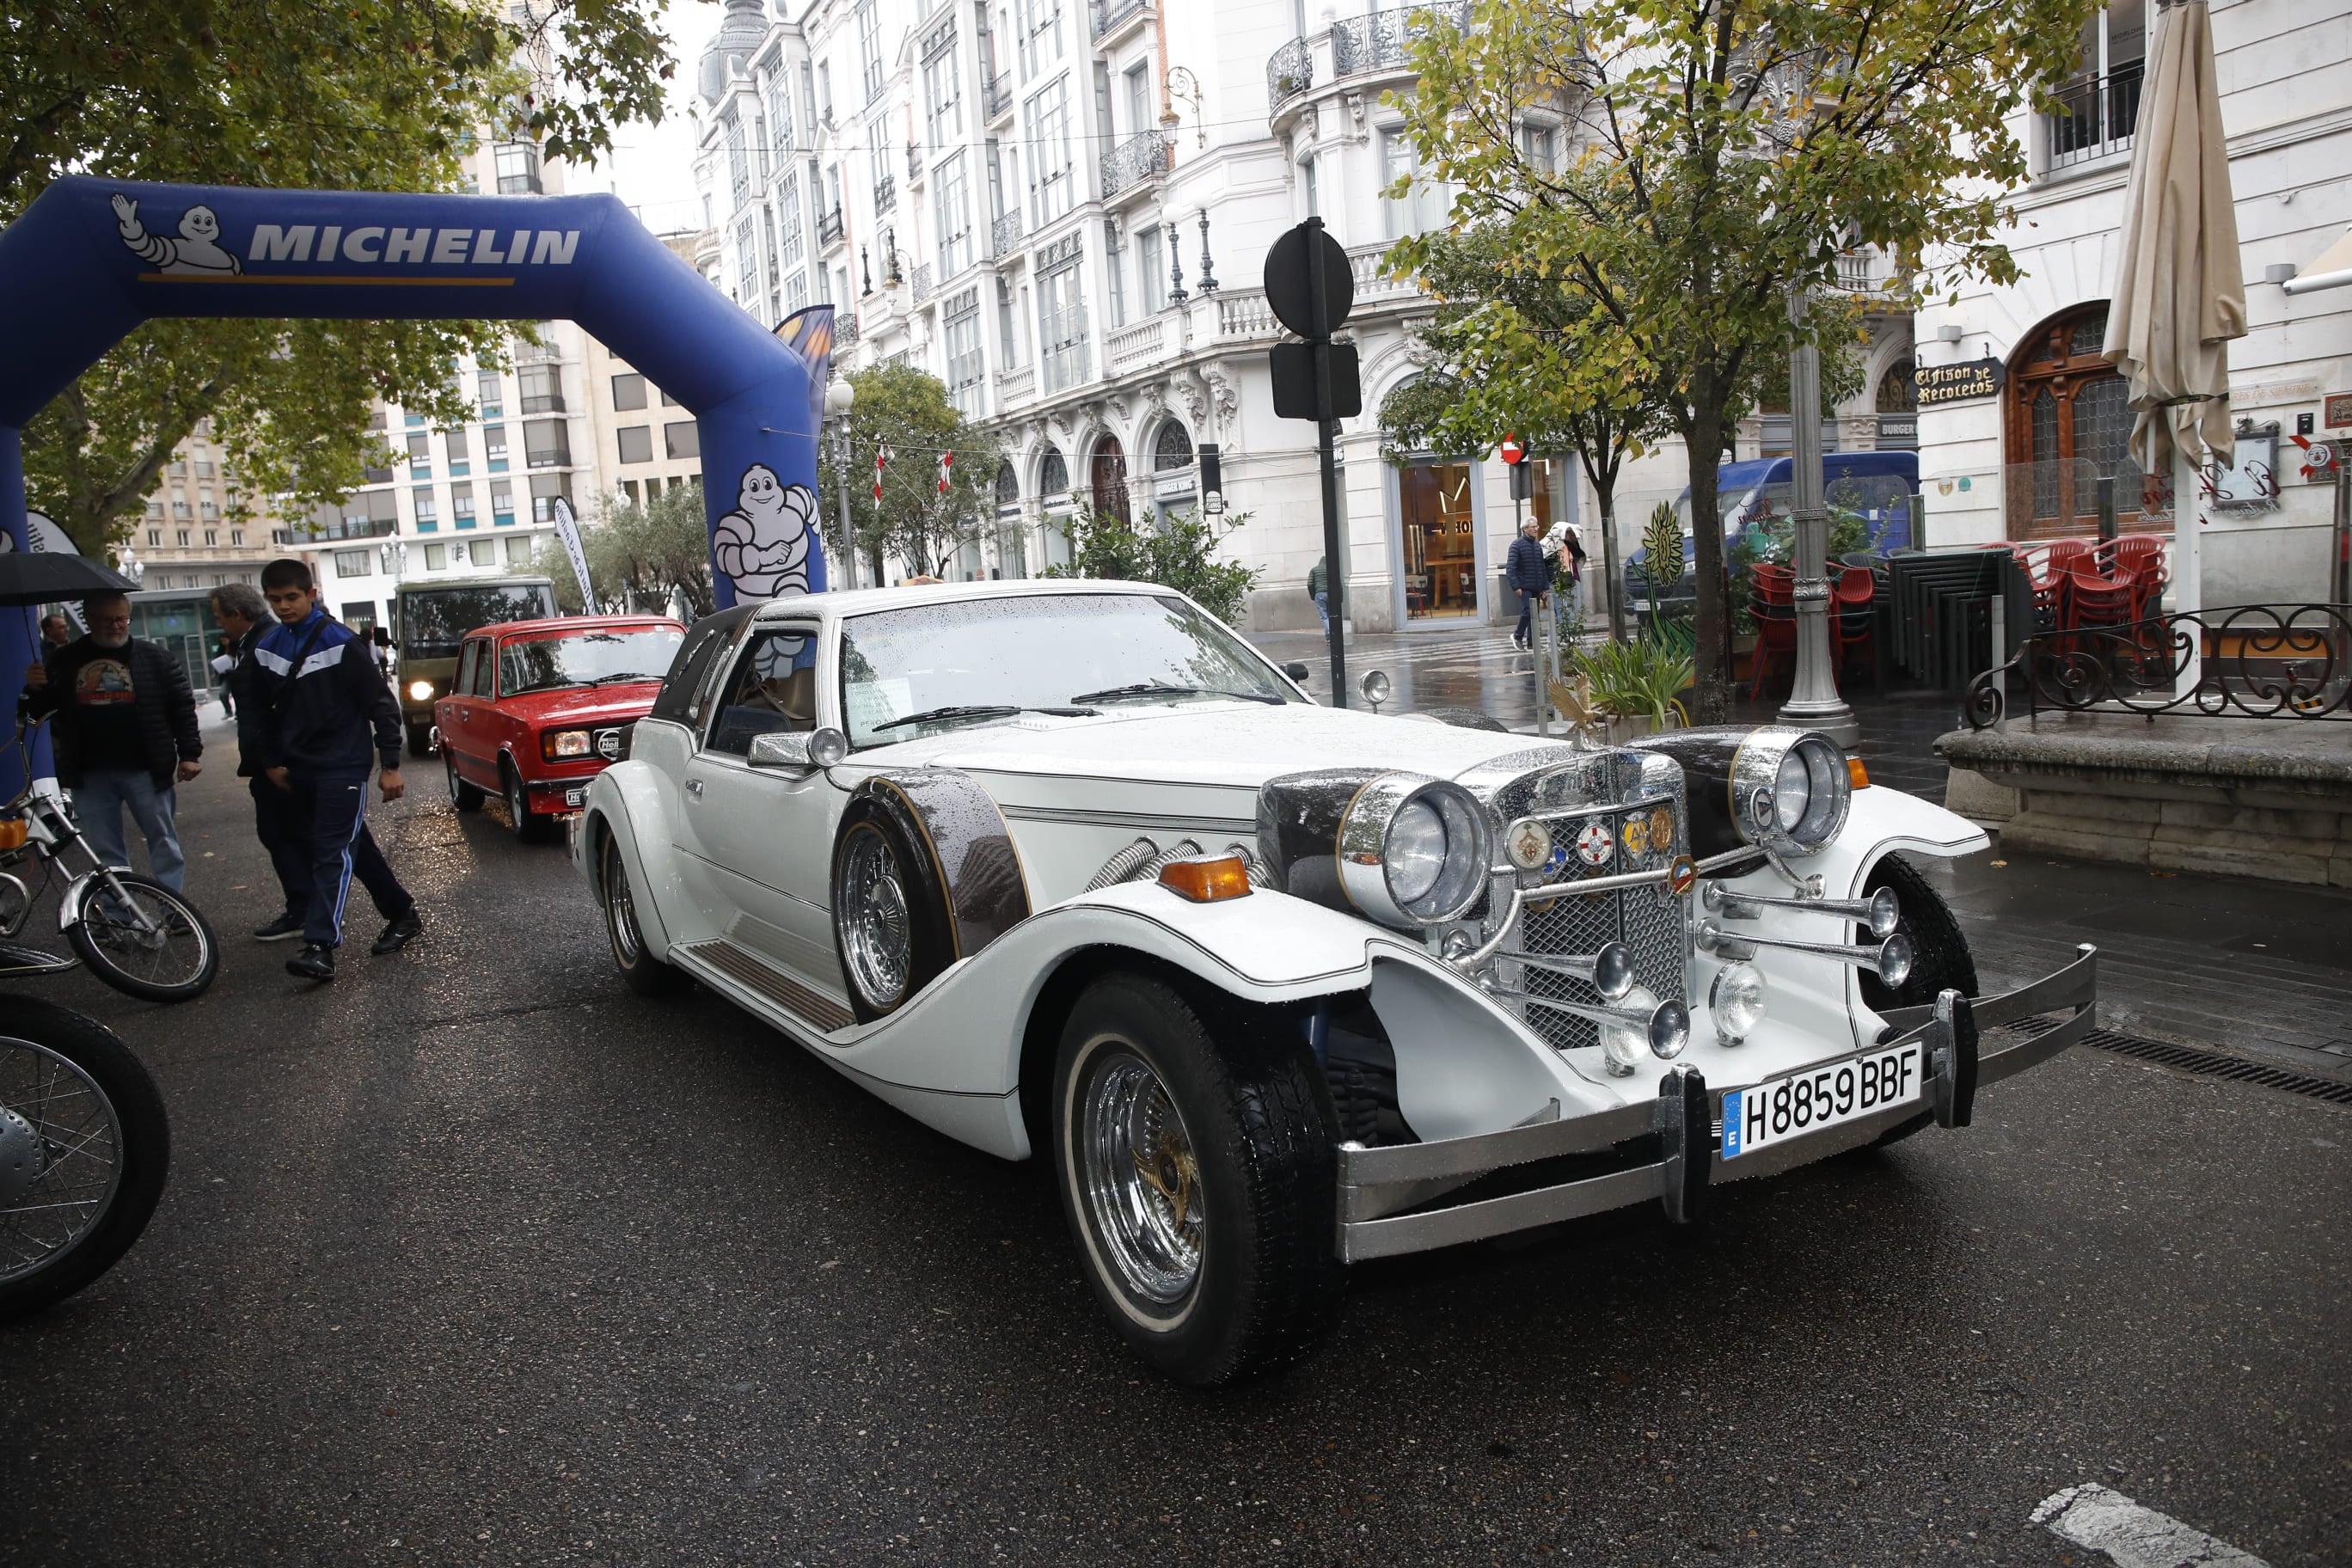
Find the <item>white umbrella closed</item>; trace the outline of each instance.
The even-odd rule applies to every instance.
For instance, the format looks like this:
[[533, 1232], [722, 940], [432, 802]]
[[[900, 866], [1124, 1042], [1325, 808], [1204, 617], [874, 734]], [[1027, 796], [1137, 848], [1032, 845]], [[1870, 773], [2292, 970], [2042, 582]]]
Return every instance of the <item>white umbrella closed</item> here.
[[[2246, 332], [2246, 303], [2209, 13], [2205, 0], [2175, 0], [2158, 18], [2136, 130], [2117, 272], [2103, 353], [2127, 378], [2129, 403], [2138, 413], [2129, 446], [2146, 473], [2173, 473], [2176, 500], [2172, 573], [2177, 609], [2202, 608], [2198, 471], [2206, 462], [2232, 463], [2226, 341]], [[2183, 692], [2192, 689], [2199, 676], [2194, 652], [2181, 672]]]

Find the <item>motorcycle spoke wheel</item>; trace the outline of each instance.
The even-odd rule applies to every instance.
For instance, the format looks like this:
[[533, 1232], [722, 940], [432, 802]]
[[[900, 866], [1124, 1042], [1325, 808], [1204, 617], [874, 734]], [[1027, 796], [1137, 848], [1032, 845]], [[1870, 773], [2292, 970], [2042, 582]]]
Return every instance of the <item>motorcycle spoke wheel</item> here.
[[55, 1264], [95, 1229], [109, 1211], [120, 1185], [123, 1163], [123, 1127], [114, 1102], [96, 1079], [66, 1056], [26, 1039], [0, 1037], [0, 1287], [11, 1284]]

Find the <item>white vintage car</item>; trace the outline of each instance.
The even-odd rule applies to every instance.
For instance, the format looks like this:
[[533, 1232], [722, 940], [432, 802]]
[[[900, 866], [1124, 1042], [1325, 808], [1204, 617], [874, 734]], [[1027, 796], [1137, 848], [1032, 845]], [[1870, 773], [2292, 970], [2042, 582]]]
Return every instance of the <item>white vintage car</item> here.
[[597, 777], [572, 829], [572, 856], [601, 903], [620, 972], [641, 993], [699, 980], [912, 1117], [1006, 1159], [1048, 1156], [1087, 1276], [1120, 1334], [1168, 1376], [1214, 1384], [1276, 1367], [1313, 1348], [1336, 1317], [1348, 1263], [1473, 1240], [1641, 1203], [1692, 1221], [1712, 1186], [1969, 1119], [1975, 1088], [2043, 1060], [2093, 1026], [2093, 954], [2010, 996], [1980, 1000], [1963, 935], [1925, 879], [1891, 852], [1958, 857], [1988, 842], [1967, 820], [1866, 780], [1824, 736], [1784, 728], [1685, 731], [1613, 749], [1324, 707], [1191, 600], [1145, 584], [1050, 582], [832, 593], [725, 612], [696, 625], [624, 758]]

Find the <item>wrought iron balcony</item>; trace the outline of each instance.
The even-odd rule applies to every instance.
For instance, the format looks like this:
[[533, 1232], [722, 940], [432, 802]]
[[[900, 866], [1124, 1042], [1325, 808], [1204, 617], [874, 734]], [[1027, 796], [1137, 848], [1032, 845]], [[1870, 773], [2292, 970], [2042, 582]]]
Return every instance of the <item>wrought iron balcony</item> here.
[[2049, 167], [2053, 171], [2128, 149], [2132, 144], [2143, 79], [2143, 68], [2136, 64], [2101, 78], [2091, 78], [2059, 88], [2054, 94], [2063, 108], [2044, 119], [2048, 131]]
[[921, 263], [913, 269], [911, 276], [913, 300], [919, 303], [928, 300], [934, 291], [934, 272], [930, 263]]
[[858, 316], [836, 309], [833, 336], [833, 344], [837, 349], [852, 346], [859, 341], [860, 331]]
[[896, 195], [895, 182], [891, 176], [885, 174], [877, 179], [874, 187], [874, 207], [877, 215], [895, 210]]
[[844, 217], [838, 207], [820, 213], [817, 227], [820, 244], [828, 247], [841, 243], [845, 237]]
[[1297, 37], [1285, 44], [1269, 57], [1266, 70], [1269, 107], [1277, 110], [1286, 100], [1307, 91], [1313, 84], [1313, 62], [1311, 51], [1305, 37]]
[[1014, 102], [1012, 76], [1008, 73], [1001, 73], [988, 79], [983, 85], [984, 110], [986, 119], [992, 122], [1011, 111]]
[[1426, 34], [1431, 23], [1418, 18], [1432, 17], [1436, 25], [1466, 29], [1469, 22], [1468, 5], [1458, 4], [1384, 11], [1333, 23], [1332, 41], [1335, 79], [1376, 70], [1403, 68], [1410, 46]]
[[910, 184], [921, 176], [923, 167], [919, 144], [910, 141], [906, 147], [908, 175]]
[[1158, 175], [1167, 173], [1172, 163], [1172, 147], [1166, 134], [1155, 129], [1137, 133], [1104, 155], [1100, 163], [1101, 191], [1105, 199]]
[[1018, 248], [1024, 235], [1023, 219], [1020, 211], [1016, 208], [999, 216], [993, 222], [991, 232], [991, 258], [1000, 258], [1010, 254]]
[[1148, 0], [1089, 0], [1090, 40], [1099, 42], [1124, 22], [1145, 12], [1148, 7]]

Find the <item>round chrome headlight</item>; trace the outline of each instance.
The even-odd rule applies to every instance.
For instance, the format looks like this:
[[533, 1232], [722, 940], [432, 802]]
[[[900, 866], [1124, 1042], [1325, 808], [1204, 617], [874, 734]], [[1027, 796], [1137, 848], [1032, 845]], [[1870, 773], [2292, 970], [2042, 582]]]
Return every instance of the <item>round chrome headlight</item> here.
[[1490, 830], [1485, 813], [1470, 792], [1453, 783], [1408, 773], [1392, 773], [1377, 777], [1360, 791], [1343, 816], [1336, 844], [1340, 885], [1356, 908], [1381, 922], [1406, 931], [1458, 919], [1482, 894], [1491, 858]]
[[1719, 1042], [1734, 1046], [1746, 1038], [1765, 1016], [1767, 987], [1764, 974], [1756, 966], [1744, 961], [1725, 963], [1718, 971], [1709, 991], [1708, 1006]]
[[1851, 803], [1852, 783], [1844, 752], [1832, 740], [1817, 732], [1767, 726], [1753, 731], [1741, 745], [1733, 763], [1729, 786], [1734, 820], [1743, 840], [1782, 855], [1811, 855], [1828, 846], [1843, 828]]

